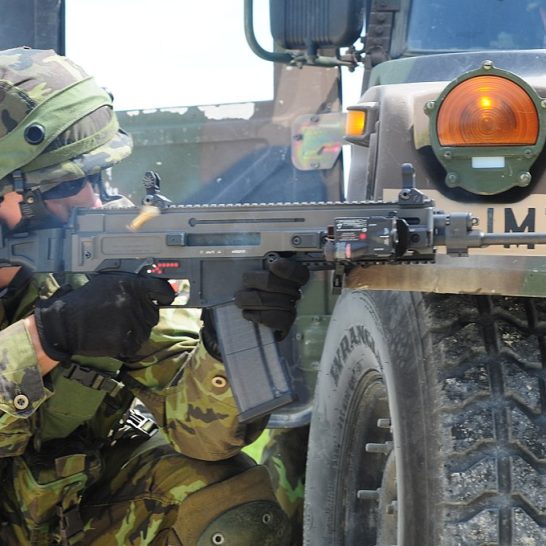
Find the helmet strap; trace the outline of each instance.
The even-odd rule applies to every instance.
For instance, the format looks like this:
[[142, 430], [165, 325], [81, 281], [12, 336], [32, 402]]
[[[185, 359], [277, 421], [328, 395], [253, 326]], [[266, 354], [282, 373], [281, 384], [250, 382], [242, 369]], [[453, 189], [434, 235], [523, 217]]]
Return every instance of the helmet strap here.
[[16, 169], [16, 170], [12, 172], [10, 176], [12, 182], [13, 190], [19, 194], [23, 194], [26, 189], [26, 179], [24, 173], [20, 169]]
[[19, 206], [22, 218], [18, 224], [13, 228], [12, 232], [20, 232], [59, 225], [59, 223], [46, 206], [39, 188], [28, 188], [24, 174], [21, 170], [18, 169], [11, 174], [13, 190], [22, 196]]
[[15, 192], [22, 196], [19, 206], [21, 214], [21, 219], [17, 225], [10, 231], [15, 232], [24, 232], [42, 228], [48, 228], [61, 226], [62, 222], [56, 218], [46, 206], [41, 192], [39, 188], [32, 188], [28, 187], [24, 173], [19, 168], [10, 174], [12, 187]]
[[13, 231], [29, 231], [41, 228], [50, 227], [54, 227], [61, 224], [46, 206], [40, 190], [36, 188], [27, 190], [22, 194], [23, 198], [19, 205], [22, 217], [21, 221], [15, 227]]

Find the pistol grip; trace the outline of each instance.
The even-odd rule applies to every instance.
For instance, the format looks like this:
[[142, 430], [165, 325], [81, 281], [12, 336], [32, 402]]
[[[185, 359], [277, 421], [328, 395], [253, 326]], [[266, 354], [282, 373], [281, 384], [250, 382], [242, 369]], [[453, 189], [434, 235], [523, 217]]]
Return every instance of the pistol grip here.
[[287, 362], [280, 354], [272, 330], [265, 326], [253, 323], [243, 318], [241, 310], [232, 302], [212, 308], [216, 330], [224, 364], [239, 411], [239, 420], [243, 423], [265, 415], [293, 401], [295, 397], [290, 381]]

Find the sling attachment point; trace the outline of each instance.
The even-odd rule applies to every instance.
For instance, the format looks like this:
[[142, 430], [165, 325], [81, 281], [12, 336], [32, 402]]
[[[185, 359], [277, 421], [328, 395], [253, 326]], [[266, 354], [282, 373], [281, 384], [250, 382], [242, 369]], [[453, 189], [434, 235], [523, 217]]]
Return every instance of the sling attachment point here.
[[124, 426], [129, 428], [129, 432], [133, 434], [134, 437], [142, 439], [147, 439], [153, 436], [157, 432], [158, 428], [157, 424], [150, 418], [138, 412], [131, 409], [128, 414], [124, 422]]
[[113, 433], [111, 437], [111, 445], [115, 445], [120, 440], [133, 440], [144, 441], [150, 438], [160, 429], [154, 420], [131, 408], [127, 413], [125, 418], [121, 422], [119, 427]]

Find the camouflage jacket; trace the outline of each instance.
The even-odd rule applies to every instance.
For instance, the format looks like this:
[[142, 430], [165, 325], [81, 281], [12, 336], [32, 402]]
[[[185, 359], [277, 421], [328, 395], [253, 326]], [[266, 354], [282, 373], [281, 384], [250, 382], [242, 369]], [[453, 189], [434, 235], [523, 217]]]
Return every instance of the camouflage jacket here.
[[[198, 311], [178, 308], [161, 310], [161, 318], [148, 341], [141, 347], [139, 357], [124, 363], [114, 359], [74, 357], [72, 365], [59, 366], [42, 378], [38, 369], [34, 350], [22, 319], [32, 313], [37, 298], [49, 298], [59, 286], [51, 275], [35, 275], [23, 287], [0, 300], [0, 458], [22, 455], [30, 441], [35, 448], [45, 441], [66, 437], [79, 427], [85, 427], [99, 440], [105, 439], [133, 398], [138, 397], [148, 408], [174, 448], [187, 456], [205, 460], [221, 460], [237, 454], [242, 447], [256, 438], [262, 427], [238, 424], [236, 407], [226, 376], [223, 364], [208, 354], [199, 340], [200, 321]], [[89, 386], [70, 378], [69, 366], [96, 377]], [[111, 385], [124, 385], [124, 388], [105, 390], [96, 386], [105, 380]], [[85, 281], [75, 276], [69, 281], [73, 287]], [[82, 410], [83, 396], [87, 402]]]

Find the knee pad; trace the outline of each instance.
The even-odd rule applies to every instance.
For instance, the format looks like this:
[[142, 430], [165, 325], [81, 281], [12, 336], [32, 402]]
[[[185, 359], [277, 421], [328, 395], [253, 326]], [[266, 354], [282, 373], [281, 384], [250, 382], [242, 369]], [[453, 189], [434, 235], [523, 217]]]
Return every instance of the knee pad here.
[[284, 546], [289, 544], [290, 529], [288, 519], [275, 498], [267, 469], [261, 466], [255, 466], [233, 477], [200, 490], [192, 494], [181, 503], [175, 529], [184, 546]]
[[254, 501], [232, 508], [214, 519], [201, 534], [197, 542], [197, 546], [287, 546], [290, 536], [288, 518], [276, 502], [268, 501]]

